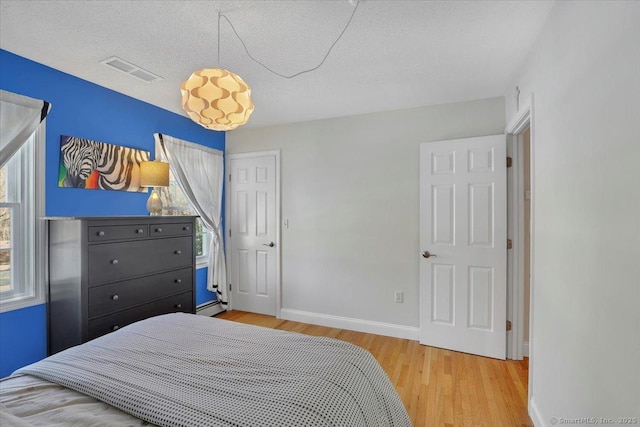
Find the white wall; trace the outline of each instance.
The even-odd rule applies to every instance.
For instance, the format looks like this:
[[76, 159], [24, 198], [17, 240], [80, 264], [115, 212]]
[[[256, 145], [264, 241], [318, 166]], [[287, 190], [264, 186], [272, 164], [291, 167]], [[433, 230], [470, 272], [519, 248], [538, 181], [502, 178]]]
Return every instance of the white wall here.
[[[282, 228], [282, 308], [292, 310], [413, 327], [416, 339], [418, 325], [419, 221], [418, 212], [419, 144], [424, 142], [503, 133], [505, 124], [504, 97], [468, 102], [346, 117], [255, 129], [239, 129], [227, 133], [227, 154], [232, 153], [277, 149], [281, 149], [282, 219], [289, 219], [290, 229]], [[394, 290], [403, 291], [405, 300], [403, 304], [393, 303]], [[319, 317], [303, 319], [309, 322], [317, 322]], [[393, 330], [377, 330], [393, 334]]]
[[[534, 232], [532, 368], [533, 372], [532, 415], [537, 426], [552, 425], [552, 418], [611, 417], [618, 426], [617, 417], [640, 417], [640, 207], [640, 2], [557, 2], [522, 71], [511, 86], [519, 85], [523, 98], [534, 92], [533, 178], [534, 182]], [[507, 96], [508, 115], [514, 114], [513, 96]]]

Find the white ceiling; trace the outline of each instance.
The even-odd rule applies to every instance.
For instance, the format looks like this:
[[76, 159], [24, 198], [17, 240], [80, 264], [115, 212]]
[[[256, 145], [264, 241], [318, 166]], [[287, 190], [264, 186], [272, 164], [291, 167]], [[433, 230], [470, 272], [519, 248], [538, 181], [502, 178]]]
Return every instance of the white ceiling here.
[[[228, 24], [222, 19], [220, 65], [238, 74], [251, 86], [256, 108], [248, 126], [262, 126], [500, 96], [522, 65], [553, 4], [545, 1], [385, 1], [363, 0], [352, 22], [320, 70], [287, 80], [273, 75], [249, 59]], [[0, 48], [185, 116], [180, 106], [180, 85], [195, 69], [217, 66], [217, 9], [229, 17], [254, 57], [280, 73], [291, 74], [317, 65], [341, 31], [353, 10], [355, 0], [313, 1], [25, 1], [0, 0]], [[99, 63], [110, 56], [117, 56], [165, 78], [159, 82], [147, 83]]]

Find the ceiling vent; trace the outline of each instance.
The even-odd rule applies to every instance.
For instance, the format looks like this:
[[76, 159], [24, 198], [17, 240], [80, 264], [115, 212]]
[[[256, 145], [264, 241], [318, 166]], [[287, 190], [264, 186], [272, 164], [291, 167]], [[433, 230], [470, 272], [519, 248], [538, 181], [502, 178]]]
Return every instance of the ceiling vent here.
[[150, 72], [143, 69], [133, 64], [114, 56], [101, 61], [100, 62], [146, 82], [149, 83], [156, 81], [162, 80], [163, 78]]

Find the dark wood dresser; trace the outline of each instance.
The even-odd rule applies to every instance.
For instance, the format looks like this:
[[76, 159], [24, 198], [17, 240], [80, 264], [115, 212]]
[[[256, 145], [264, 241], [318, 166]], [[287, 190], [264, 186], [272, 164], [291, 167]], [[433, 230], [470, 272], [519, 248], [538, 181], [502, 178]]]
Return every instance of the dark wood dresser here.
[[118, 329], [133, 322], [157, 315], [173, 312], [195, 313], [195, 217], [157, 216], [134, 217], [93, 217], [49, 219], [49, 292], [48, 319], [49, 355]]

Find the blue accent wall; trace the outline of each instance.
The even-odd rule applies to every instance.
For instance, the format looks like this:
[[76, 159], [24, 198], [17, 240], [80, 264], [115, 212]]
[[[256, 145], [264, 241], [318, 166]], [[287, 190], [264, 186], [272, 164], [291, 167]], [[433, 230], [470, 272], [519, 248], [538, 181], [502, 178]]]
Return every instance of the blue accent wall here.
[[[146, 215], [146, 201], [149, 194], [113, 191], [61, 188], [57, 186], [59, 159], [60, 135], [68, 135], [150, 151], [153, 159], [155, 144], [153, 134], [158, 132], [221, 150], [225, 149], [225, 133], [209, 131], [194, 123], [190, 119], [32, 61], [0, 49], [0, 89], [47, 101], [53, 104], [46, 125], [46, 216], [79, 216]], [[38, 360], [46, 356], [46, 309], [43, 305], [0, 314], [0, 377], [8, 375], [15, 369]], [[197, 273], [196, 298], [199, 304], [215, 299], [215, 294], [206, 290], [206, 269], [199, 269]], [[142, 82], [138, 83], [131, 77], [122, 75], [122, 79], [131, 78], [133, 84], [148, 84]], [[176, 88], [176, 104], [180, 99], [179, 88]]]
[[196, 270], [196, 306], [207, 303], [216, 299], [216, 294], [210, 291], [206, 287], [207, 283], [207, 279], [208, 269], [205, 268]]
[[11, 311], [0, 314], [0, 377], [6, 377], [15, 370], [30, 363], [37, 361], [46, 356], [47, 347], [46, 322], [46, 306], [42, 304], [22, 309]]

